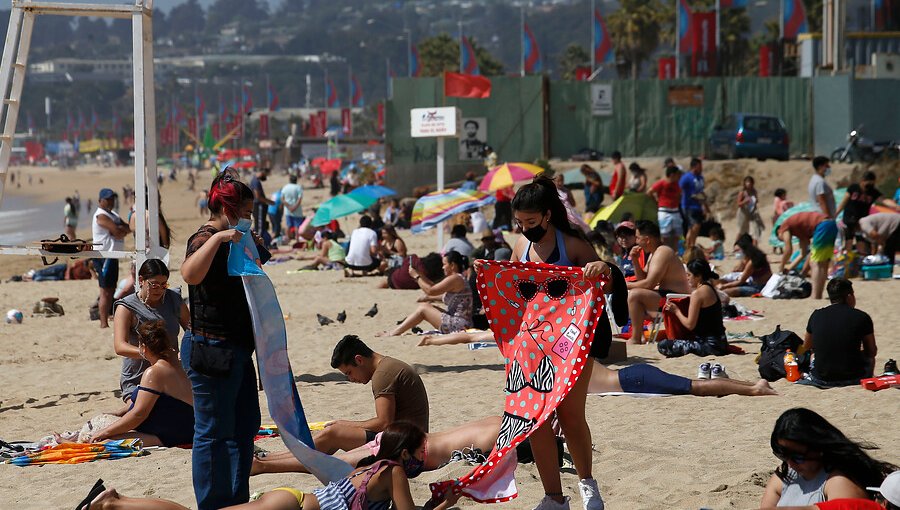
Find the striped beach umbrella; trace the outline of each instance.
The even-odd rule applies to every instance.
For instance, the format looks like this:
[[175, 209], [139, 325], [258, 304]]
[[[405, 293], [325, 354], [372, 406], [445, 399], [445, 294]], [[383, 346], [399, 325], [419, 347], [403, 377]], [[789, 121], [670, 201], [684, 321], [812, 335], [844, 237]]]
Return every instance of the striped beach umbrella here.
[[544, 168], [528, 163], [505, 163], [491, 169], [484, 177], [479, 187], [480, 191], [491, 192], [510, 187], [519, 182], [527, 181], [544, 172]]
[[429, 229], [457, 214], [497, 202], [495, 198], [480, 191], [470, 190], [449, 189], [442, 191], [435, 191], [418, 199], [414, 206], [412, 215], [411, 230], [416, 233]]

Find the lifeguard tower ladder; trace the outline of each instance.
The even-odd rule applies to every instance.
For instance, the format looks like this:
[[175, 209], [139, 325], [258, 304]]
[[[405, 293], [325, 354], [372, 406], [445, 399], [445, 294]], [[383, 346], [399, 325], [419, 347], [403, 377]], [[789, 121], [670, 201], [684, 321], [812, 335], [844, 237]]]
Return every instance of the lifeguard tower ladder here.
[[0, 119], [4, 120], [0, 140], [0, 206], [3, 197], [28, 61], [29, 50], [36, 17], [42, 15], [81, 16], [109, 18], [132, 19], [133, 94], [134, 100], [134, 130], [135, 250], [102, 252], [91, 250], [74, 254], [49, 251], [34, 247], [16, 246], [0, 246], [0, 255], [30, 255], [93, 258], [133, 258], [139, 268], [146, 258], [161, 258], [165, 251], [159, 246], [158, 217], [157, 153], [153, 63], [152, 10], [153, 0], [135, 0], [133, 5], [73, 3], [24, 0], [12, 0], [11, 14], [0, 66], [0, 92], [3, 98], [0, 108]]

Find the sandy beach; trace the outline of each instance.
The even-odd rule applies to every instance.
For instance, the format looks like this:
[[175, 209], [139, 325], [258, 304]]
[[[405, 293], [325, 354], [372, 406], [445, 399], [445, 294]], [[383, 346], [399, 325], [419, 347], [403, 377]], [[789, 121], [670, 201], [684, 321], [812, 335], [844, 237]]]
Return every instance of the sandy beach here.
[[[856, 387], [822, 390], [781, 381], [773, 383], [779, 397], [589, 397], [586, 410], [594, 445], [593, 472], [609, 509], [756, 509], [767, 480], [778, 463], [768, 444], [775, 418], [786, 409], [803, 405], [820, 413], [851, 437], [878, 444], [874, 457], [900, 465], [900, 432], [896, 426], [900, 397], [898, 389], [872, 392]], [[406, 361], [418, 369], [429, 393], [432, 432], [486, 416], [502, 412], [503, 361], [496, 349], [469, 351], [465, 346], [417, 347], [418, 336], [374, 338], [413, 310], [419, 292], [376, 289], [382, 278], [345, 279], [339, 271], [287, 274], [307, 262], [292, 261], [266, 266], [288, 319], [289, 353], [308, 420], [365, 419], [375, 414], [370, 388], [349, 383], [329, 363], [333, 346], [344, 334], [357, 334], [378, 352]], [[76, 428], [93, 415], [119, 407], [118, 378], [121, 362], [112, 349], [112, 332], [88, 320], [88, 308], [97, 296], [97, 281], [5, 283], [10, 276], [41, 265], [39, 258], [3, 257], [0, 268], [0, 312], [14, 307], [27, 312], [24, 324], [0, 326], [0, 440], [35, 440], [52, 432]], [[74, 507], [98, 477], [125, 495], [166, 498], [194, 507], [189, 450], [162, 449], [143, 457], [83, 464], [19, 468], [0, 464], [0, 508], [49, 509]], [[747, 173], [755, 174], [766, 224], [770, 224], [773, 189], [784, 186], [794, 202], [806, 201], [806, 184], [811, 172], [809, 161], [770, 162], [708, 162], [705, 176], [731, 247], [737, 225], [728, 213], [738, 190], [733, 184]], [[79, 189], [83, 203], [105, 186], [117, 190], [134, 181], [130, 168], [82, 167], [72, 172], [49, 168], [15, 168], [22, 176], [33, 175], [33, 183], [8, 192], [38, 204], [57, 203], [61, 225], [63, 198]], [[859, 308], [873, 316], [878, 347], [877, 372], [888, 358], [900, 359], [900, 280], [853, 281]], [[186, 289], [178, 272], [187, 239], [203, 221], [194, 205], [198, 191], [209, 185], [209, 172], [201, 172], [195, 192], [187, 191], [185, 179], [162, 186], [163, 208], [173, 230], [171, 286]], [[768, 334], [778, 325], [802, 335], [810, 312], [827, 305], [826, 301], [739, 298], [739, 302], [764, 314], [761, 320], [725, 323], [729, 333]], [[629, 346], [627, 360], [613, 368], [644, 361], [681, 376], [695, 377], [700, 357], [665, 359], [653, 345]], [[535, 466], [531, 464], [517, 468], [518, 498], [497, 508], [530, 509], [544, 496]], [[757, 380], [758, 374], [754, 358], [761, 344], [755, 338], [736, 341], [748, 354], [719, 357], [733, 379]], [[319, 484], [311, 475], [288, 474], [253, 476], [250, 491], [265, 491], [282, 485], [311, 490]], [[61, 318], [30, 318], [32, 304], [45, 296], [58, 296], [67, 313]], [[412, 479], [413, 498], [421, 505], [429, 497], [428, 484], [460, 470], [450, 467]], [[435, 249], [435, 231], [420, 235], [401, 232], [412, 253], [424, 254]], [[572, 508], [580, 508], [576, 475], [571, 468], [562, 474], [564, 491], [573, 497]], [[315, 319], [316, 312], [332, 317], [346, 309], [347, 323], [320, 327]], [[304, 209], [324, 200], [328, 190], [306, 190]], [[652, 183], [661, 174], [662, 160], [643, 160]], [[835, 165], [832, 186], [848, 178], [853, 168]], [[90, 237], [90, 217], [82, 210], [78, 236]], [[280, 174], [264, 183], [269, 194], [287, 181]], [[281, 439], [267, 439], [257, 443], [268, 450], [282, 451]], [[377, 301], [381, 313], [372, 319], [362, 315]], [[259, 393], [264, 423], [270, 423], [264, 394]], [[354, 215], [341, 223], [348, 234], [358, 218]], [[462, 499], [460, 508], [473, 508], [479, 505]]]

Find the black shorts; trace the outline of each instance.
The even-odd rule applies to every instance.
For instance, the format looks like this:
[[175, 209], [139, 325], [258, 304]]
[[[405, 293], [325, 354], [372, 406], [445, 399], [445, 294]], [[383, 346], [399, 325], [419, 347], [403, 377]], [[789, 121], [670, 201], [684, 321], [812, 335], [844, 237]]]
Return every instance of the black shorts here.
[[116, 289], [118, 282], [118, 278], [119, 268], [118, 259], [100, 258], [91, 259], [98, 278], [99, 288], [110, 289], [108, 288]]
[[351, 270], [367, 272], [372, 271], [378, 268], [380, 264], [380, 260], [374, 258], [371, 264], [367, 266], [358, 266], [347, 264], [347, 268]]
[[691, 228], [695, 225], [702, 225], [705, 220], [705, 215], [702, 209], [687, 209], [685, 212], [685, 219], [686, 229]]

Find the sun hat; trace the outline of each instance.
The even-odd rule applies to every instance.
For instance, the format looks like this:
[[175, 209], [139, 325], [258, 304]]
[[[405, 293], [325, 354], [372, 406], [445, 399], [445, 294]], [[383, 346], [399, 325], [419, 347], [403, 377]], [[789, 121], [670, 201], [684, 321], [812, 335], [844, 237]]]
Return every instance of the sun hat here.
[[866, 487], [867, 490], [879, 493], [889, 502], [894, 505], [900, 505], [900, 471], [895, 471], [886, 477], [883, 481], [880, 487]]

